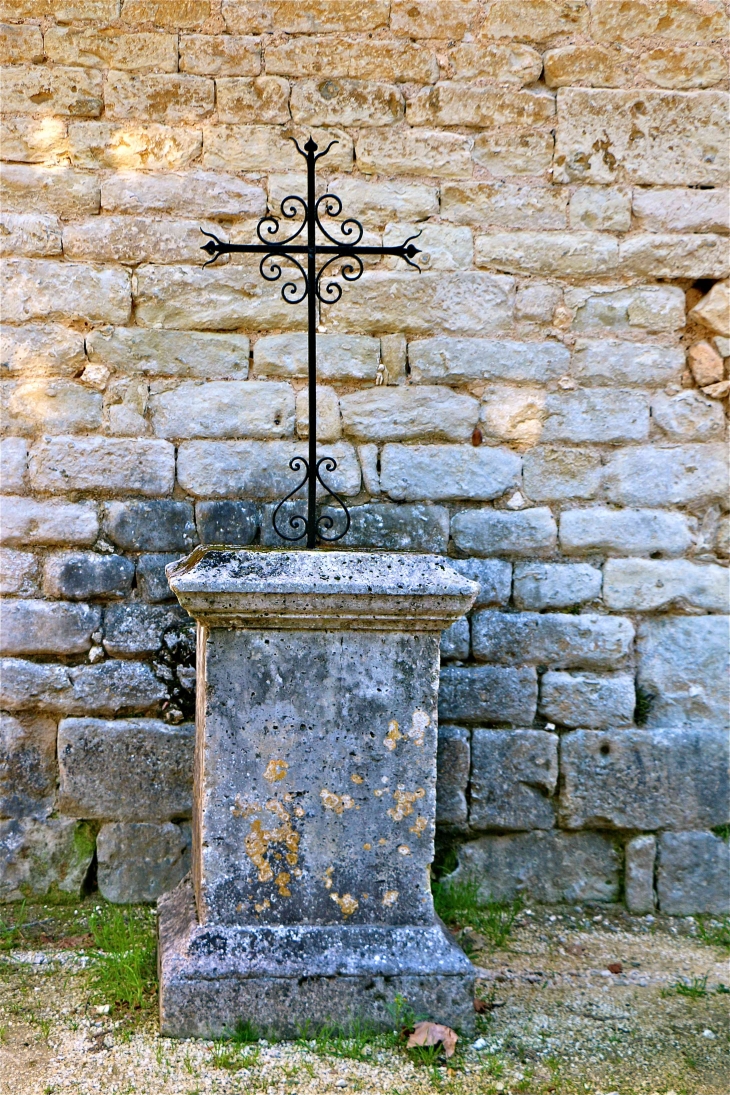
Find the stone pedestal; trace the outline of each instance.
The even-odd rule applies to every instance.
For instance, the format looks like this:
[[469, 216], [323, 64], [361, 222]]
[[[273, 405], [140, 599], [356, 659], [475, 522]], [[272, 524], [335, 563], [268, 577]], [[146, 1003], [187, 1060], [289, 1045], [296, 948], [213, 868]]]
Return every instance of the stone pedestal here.
[[474, 969], [434, 916], [428, 869], [433, 857], [440, 632], [470, 608], [478, 588], [435, 556], [338, 552], [197, 551], [167, 574], [181, 605], [198, 621], [198, 688], [192, 876], [159, 904], [161, 1029], [167, 1036], [213, 1035], [243, 1019], [281, 1035], [294, 1035], [306, 1024], [359, 1020], [392, 1027], [388, 1007], [399, 993], [417, 1014], [463, 1028], [472, 1023]]

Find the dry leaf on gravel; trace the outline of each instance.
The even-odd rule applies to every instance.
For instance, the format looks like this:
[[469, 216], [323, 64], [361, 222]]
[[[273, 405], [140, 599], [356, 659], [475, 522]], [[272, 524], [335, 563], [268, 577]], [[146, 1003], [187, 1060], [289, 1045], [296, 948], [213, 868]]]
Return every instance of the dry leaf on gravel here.
[[413, 1031], [410, 1035], [407, 1044], [407, 1049], [416, 1046], [426, 1046], [442, 1044], [445, 1056], [449, 1058], [454, 1054], [458, 1036], [452, 1029], [442, 1025], [427, 1021], [416, 1023]]

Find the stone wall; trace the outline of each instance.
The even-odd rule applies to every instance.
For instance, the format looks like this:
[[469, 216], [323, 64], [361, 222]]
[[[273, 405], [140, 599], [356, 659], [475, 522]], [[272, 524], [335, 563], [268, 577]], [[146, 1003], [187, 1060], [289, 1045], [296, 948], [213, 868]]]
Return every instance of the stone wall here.
[[727, 569], [730, 552], [725, 461], [728, 356], [727, 30], [724, 4], [713, 0], [2, 0], [2, 220], [4, 334], [2, 348], [2, 727], [0, 896], [79, 892], [95, 855], [99, 888], [110, 900], [152, 900], [184, 873], [188, 859], [194, 665], [192, 632], [170, 596], [162, 568], [197, 543], [273, 543], [271, 504], [290, 489], [288, 462], [306, 438], [304, 308], [288, 306], [246, 259], [202, 270], [200, 226], [235, 241], [251, 240], [256, 219], [302, 186], [301, 163], [288, 137], [336, 140], [322, 177], [364, 223], [368, 240], [398, 242], [420, 228], [423, 274], [384, 260], [321, 313], [321, 438], [340, 463], [335, 482], [354, 508], [349, 546], [447, 553], [482, 584], [478, 605], [444, 637], [439, 811], [444, 834], [462, 843], [459, 873], [478, 873], [484, 894], [504, 899], [521, 889], [537, 901], [626, 899], [632, 910], [719, 911], [727, 902]]

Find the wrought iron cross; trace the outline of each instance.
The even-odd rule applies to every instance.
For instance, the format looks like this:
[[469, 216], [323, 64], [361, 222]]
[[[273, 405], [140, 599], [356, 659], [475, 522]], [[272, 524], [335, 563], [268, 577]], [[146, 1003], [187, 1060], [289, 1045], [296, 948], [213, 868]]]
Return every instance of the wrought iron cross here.
[[[276, 241], [281, 222], [271, 214], [261, 218], [257, 226], [258, 244], [230, 244], [205, 231], [209, 241], [201, 248], [211, 256], [207, 266], [226, 253], [261, 254], [260, 272], [267, 281], [277, 281], [283, 273], [277, 260], [284, 258], [292, 262], [303, 278], [303, 282], [289, 281], [282, 286], [282, 297], [287, 303], [296, 304], [308, 299], [308, 395], [309, 417], [308, 460], [298, 455], [289, 462], [292, 471], [305, 473], [301, 481], [275, 508], [272, 519], [275, 531], [284, 540], [295, 542], [306, 538], [306, 548], [314, 548], [318, 542], [332, 543], [344, 538], [350, 526], [350, 515], [344, 501], [323, 479], [322, 472], [330, 473], [336, 470], [336, 460], [332, 456], [317, 457], [316, 418], [316, 339], [317, 331], [316, 300], [324, 304], [337, 302], [342, 294], [342, 285], [331, 279], [340, 275], [346, 281], [357, 281], [363, 272], [362, 255], [398, 256], [419, 271], [419, 267], [412, 260], [419, 251], [411, 241], [417, 237], [412, 236], [399, 246], [358, 246], [363, 234], [362, 225], [353, 218], [347, 218], [338, 225], [342, 240], [336, 239], [321, 222], [320, 215], [337, 218], [342, 210], [342, 202], [335, 194], [326, 193], [315, 200], [315, 164], [338, 142], [333, 139], [324, 151], [317, 154], [318, 146], [310, 136], [302, 149], [294, 138], [290, 138], [307, 163], [307, 199], [292, 194], [281, 201], [281, 216], [290, 220], [303, 212], [303, 220], [286, 240]], [[336, 525], [329, 513], [316, 517], [317, 482], [337, 503], [344, 513], [344, 528], [335, 535], [324, 535]], [[295, 515], [287, 521], [292, 534], [283, 531], [276, 522], [283, 505], [307, 484], [307, 516]], [[341, 270], [322, 278], [329, 266], [342, 261]], [[317, 229], [326, 238], [326, 243], [317, 243]], [[328, 257], [317, 271], [318, 256]]]

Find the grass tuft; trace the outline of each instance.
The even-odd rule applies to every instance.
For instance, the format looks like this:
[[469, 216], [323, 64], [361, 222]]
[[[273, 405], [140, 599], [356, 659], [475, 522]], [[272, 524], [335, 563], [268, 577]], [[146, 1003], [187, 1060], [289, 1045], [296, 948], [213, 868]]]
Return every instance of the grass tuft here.
[[674, 983], [671, 987], [677, 995], [683, 996], [695, 999], [703, 998], [708, 996], [707, 984], [708, 974], [701, 978], [697, 977], [693, 977], [691, 981], [681, 980]]
[[90, 985], [95, 997], [102, 1002], [132, 1009], [147, 1009], [154, 1003], [156, 979], [156, 951], [154, 921], [147, 911], [111, 905], [102, 905], [89, 916], [89, 929], [95, 945], [90, 964]]
[[18, 947], [24, 937], [23, 929], [27, 919], [26, 902], [24, 899], [14, 916], [14, 922], [11, 923], [0, 917], [0, 952], [8, 951], [14, 948]]
[[245, 1069], [250, 1069], [256, 1066], [259, 1061], [261, 1050], [258, 1045], [236, 1043], [229, 1040], [222, 1039], [215, 1042], [212, 1051], [214, 1068], [235, 1072]]
[[478, 896], [479, 886], [476, 881], [467, 880], [450, 883], [439, 881], [432, 882], [432, 890], [436, 912], [447, 925], [452, 928], [470, 927], [484, 935], [495, 948], [502, 948], [510, 938], [517, 918], [523, 906], [522, 899], [518, 896], [510, 903], [492, 902], [480, 903]]
[[730, 916], [720, 917], [703, 917], [697, 919], [698, 934], [701, 941], [709, 945], [716, 946], [730, 952]]

